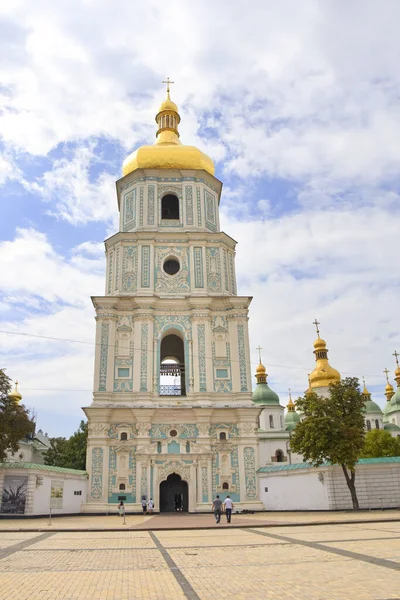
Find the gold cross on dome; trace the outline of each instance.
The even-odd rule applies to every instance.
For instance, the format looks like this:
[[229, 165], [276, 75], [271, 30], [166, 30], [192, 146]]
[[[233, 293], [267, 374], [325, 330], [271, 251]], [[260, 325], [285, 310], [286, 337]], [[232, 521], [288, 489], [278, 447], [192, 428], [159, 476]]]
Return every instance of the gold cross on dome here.
[[397, 367], [399, 367], [399, 363], [398, 359], [399, 355], [396, 350], [393, 354], [394, 357], [395, 355], [395, 359], [396, 361]]
[[168, 76], [167, 78], [164, 82], [163, 80], [162, 83], [167, 85], [167, 89], [166, 90], [169, 95], [170, 89], [170, 84], [174, 84], [175, 82], [170, 80], [170, 79]]
[[260, 347], [255, 348], [259, 351], [259, 359], [260, 365], [262, 361], [261, 360], [261, 353], [262, 347], [258, 346]]
[[318, 337], [319, 337], [319, 330], [318, 325], [321, 323], [317, 321], [317, 320], [316, 318], [313, 322], [313, 323], [316, 327], [316, 329]]
[[385, 373], [387, 381], [387, 383], [389, 383], [388, 374], [390, 371], [386, 368], [382, 371]]

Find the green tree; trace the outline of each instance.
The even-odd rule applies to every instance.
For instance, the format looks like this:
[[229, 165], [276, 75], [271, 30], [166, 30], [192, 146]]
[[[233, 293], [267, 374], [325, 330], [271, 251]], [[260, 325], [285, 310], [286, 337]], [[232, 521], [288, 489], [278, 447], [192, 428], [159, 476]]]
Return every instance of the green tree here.
[[355, 466], [364, 445], [364, 424], [363, 409], [365, 405], [365, 399], [360, 392], [358, 378], [348, 378], [329, 386], [329, 397], [325, 398], [312, 392], [297, 400], [296, 408], [303, 413], [304, 418], [296, 427], [291, 439], [291, 447], [292, 451], [302, 454], [305, 460], [311, 462], [314, 466], [318, 466], [327, 461], [341, 466], [350, 492], [354, 509], [358, 511], [359, 507], [355, 485]]
[[78, 429], [70, 438], [50, 438], [51, 446], [45, 455], [45, 464], [67, 468], [85, 470], [86, 466], [86, 454], [88, 430], [87, 422], [82, 420]]
[[68, 468], [85, 470], [86, 466], [86, 453], [87, 447], [88, 427], [87, 422], [81, 420], [78, 430], [68, 439], [65, 454]]
[[63, 437], [57, 437], [55, 438], [50, 438], [50, 448], [46, 452], [44, 456], [44, 461], [46, 465], [59, 466], [65, 467], [65, 451], [67, 443], [67, 439]]
[[11, 389], [11, 380], [5, 373], [5, 369], [0, 369], [0, 462], [4, 461], [8, 452], [16, 453], [19, 448], [19, 441], [34, 431], [35, 425], [24, 405], [17, 403], [14, 399], [9, 397]]
[[366, 458], [388, 457], [393, 456], [400, 456], [400, 441], [399, 437], [393, 438], [389, 432], [381, 429], [375, 429], [370, 431], [365, 435], [365, 439], [361, 454], [361, 457]]

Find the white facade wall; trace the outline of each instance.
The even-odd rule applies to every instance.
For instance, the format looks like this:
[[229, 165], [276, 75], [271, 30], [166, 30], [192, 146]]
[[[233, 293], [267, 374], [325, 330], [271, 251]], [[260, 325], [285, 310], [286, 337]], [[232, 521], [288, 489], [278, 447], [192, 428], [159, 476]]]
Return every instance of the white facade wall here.
[[[259, 473], [259, 485], [260, 499], [268, 510], [348, 510], [353, 508], [350, 492], [341, 467], [337, 466], [307, 468], [296, 470], [285, 470], [266, 473]], [[400, 507], [400, 463], [386, 462], [380, 462], [378, 458], [376, 463], [360, 464], [356, 466], [356, 488], [360, 509], [387, 508]]]
[[[88, 479], [84, 471], [82, 475], [37, 469], [28, 469], [20, 467], [14, 468], [0, 468], [0, 494], [2, 494], [6, 478], [13, 477], [28, 477], [27, 485], [26, 498], [24, 515], [48, 515], [50, 507], [50, 497], [52, 481], [63, 482], [63, 495], [61, 508], [52, 508], [52, 514], [73, 514], [82, 512], [82, 505], [87, 502], [87, 497]], [[0, 513], [5, 516], [10, 513]], [[74, 492], [81, 492], [81, 494], [74, 494]]]
[[308, 469], [303, 472], [295, 471], [287, 471], [271, 473], [266, 476], [260, 477], [259, 484], [259, 492], [260, 500], [264, 503], [266, 510], [276, 511], [281, 510], [329, 510], [329, 502], [328, 489], [324, 480], [322, 483], [318, 478], [318, 471], [315, 469]]
[[[378, 464], [359, 465], [356, 469], [356, 488], [359, 504], [361, 509], [400, 507], [400, 463], [376, 463]], [[331, 471], [331, 479], [329, 483], [330, 503], [332, 510], [351, 509], [352, 505], [350, 493], [341, 467], [330, 467]]]
[[[51, 481], [64, 481], [62, 508], [52, 508], [52, 514], [65, 514], [80, 513], [82, 505], [87, 501], [87, 477], [66, 477], [54, 472], [54, 475], [48, 475], [44, 476], [42, 485], [36, 487], [33, 497], [33, 510], [31, 514], [38, 515], [45, 514], [49, 514], [50, 502]], [[75, 495], [74, 492], [81, 492], [81, 495]]]

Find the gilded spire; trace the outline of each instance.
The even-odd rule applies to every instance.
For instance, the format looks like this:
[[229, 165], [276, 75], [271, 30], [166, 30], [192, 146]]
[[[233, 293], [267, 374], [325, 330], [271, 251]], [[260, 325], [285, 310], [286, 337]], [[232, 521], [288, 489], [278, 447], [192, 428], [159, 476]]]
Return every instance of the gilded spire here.
[[362, 377], [363, 383], [363, 388], [362, 395], [368, 399], [371, 398], [371, 394], [366, 387], [366, 385], [364, 376]]
[[295, 412], [295, 405], [292, 399], [291, 393], [291, 389], [289, 387], [289, 401], [287, 405], [287, 408], [288, 412]]
[[385, 395], [387, 399], [388, 403], [389, 402], [394, 394], [394, 390], [392, 385], [391, 385], [389, 381], [388, 374], [389, 372], [387, 368], [385, 368], [383, 372], [385, 373], [387, 383], [385, 387]]
[[130, 154], [123, 163], [123, 175], [125, 176], [138, 169], [171, 169], [194, 170], [203, 170], [214, 176], [215, 169], [213, 161], [203, 152], [193, 146], [183, 145], [179, 138], [178, 126], [181, 121], [177, 106], [170, 98], [170, 85], [175, 83], [168, 78], [163, 82], [166, 86], [166, 98], [161, 104], [155, 118], [158, 127], [154, 144], [142, 146]]
[[18, 390], [18, 381], [15, 381], [15, 387], [14, 391], [9, 394], [9, 398], [11, 398], [17, 403], [21, 401], [22, 397], [22, 396]]
[[397, 367], [394, 373], [396, 382], [397, 383], [397, 387], [400, 387], [400, 368], [399, 361], [398, 359], [399, 355], [396, 350], [395, 352], [394, 350], [393, 356], [395, 356], [396, 363]]
[[317, 388], [326, 387], [333, 383], [336, 383], [340, 381], [340, 376], [339, 372], [330, 366], [328, 359], [328, 351], [325, 340], [321, 339], [319, 329], [318, 327], [320, 323], [315, 319], [314, 323], [316, 327], [318, 337], [314, 343], [314, 351], [316, 362], [316, 366], [310, 376], [310, 386], [312, 389]]
[[256, 373], [255, 376], [258, 384], [259, 383], [266, 383], [267, 381], [267, 375], [265, 366], [262, 363], [261, 356], [261, 352], [262, 348], [259, 346], [257, 349], [259, 353], [259, 364], [256, 369]]
[[155, 119], [158, 126], [158, 130], [156, 134], [156, 144], [176, 144], [180, 145], [178, 126], [180, 122], [180, 117], [177, 105], [170, 99], [170, 84], [175, 83], [168, 78], [161, 83], [167, 84], [166, 93], [167, 91], [167, 97], [161, 105]]

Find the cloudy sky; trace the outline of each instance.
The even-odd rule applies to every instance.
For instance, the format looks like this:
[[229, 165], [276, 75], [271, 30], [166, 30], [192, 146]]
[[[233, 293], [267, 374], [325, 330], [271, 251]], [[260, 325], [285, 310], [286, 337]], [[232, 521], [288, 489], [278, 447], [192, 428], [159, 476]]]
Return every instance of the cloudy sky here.
[[375, 400], [383, 406], [384, 368], [394, 371], [393, 351], [400, 348], [399, 299], [399, 256], [397, 245], [400, 228], [399, 176], [400, 154], [400, 3], [396, 0], [325, 0], [184, 1], [62, 0], [15, 0], [0, 4], [0, 366], [19, 381], [25, 404], [37, 410], [38, 426], [52, 435], [69, 435], [76, 429], [83, 414], [79, 408], [91, 402], [95, 322], [90, 296], [104, 293], [104, 239], [116, 231], [117, 211], [114, 182], [121, 176], [121, 162], [132, 149], [155, 138], [155, 113], [164, 93], [161, 82], [167, 75], [176, 82], [171, 95], [181, 110], [181, 140], [198, 146], [216, 160], [216, 175], [224, 184], [221, 206], [222, 229], [236, 239], [239, 294], [253, 296], [250, 325], [253, 368], [257, 359], [256, 347], [261, 344], [270, 384], [286, 405], [289, 386], [296, 397], [307, 387], [307, 374], [313, 367], [314, 317], [321, 321], [321, 335], [327, 340], [331, 364], [345, 375], [364, 376]]

